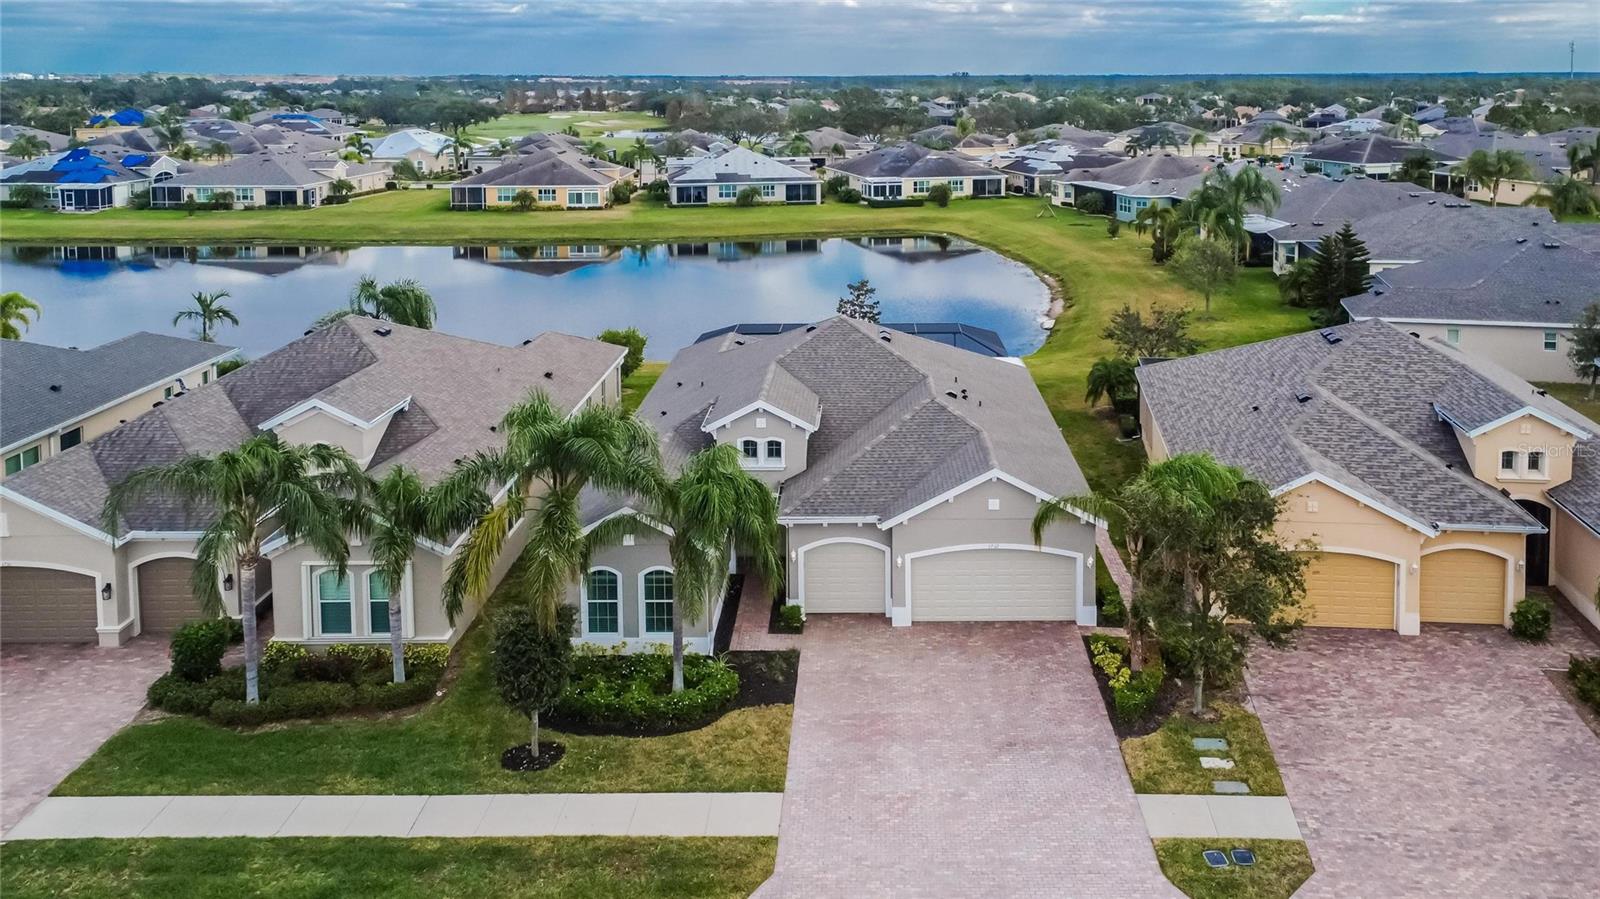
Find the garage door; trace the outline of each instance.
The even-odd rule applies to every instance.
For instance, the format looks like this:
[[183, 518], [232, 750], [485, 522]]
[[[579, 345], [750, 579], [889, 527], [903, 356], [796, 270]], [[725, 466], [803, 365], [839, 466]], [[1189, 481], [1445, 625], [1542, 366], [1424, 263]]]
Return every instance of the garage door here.
[[94, 642], [96, 638], [95, 580], [89, 576], [49, 569], [8, 566], [0, 569], [0, 642], [13, 643], [38, 642]]
[[1307, 572], [1305, 605], [1309, 624], [1313, 626], [1392, 629], [1394, 625], [1394, 602], [1396, 583], [1396, 565], [1368, 557], [1338, 553], [1313, 553]]
[[1502, 624], [1505, 604], [1506, 564], [1505, 559], [1477, 550], [1457, 549], [1433, 553], [1423, 557], [1420, 568], [1421, 618], [1423, 622], [1447, 623]]
[[170, 633], [186, 622], [202, 617], [190, 584], [193, 561], [182, 558], [156, 559], [140, 565], [137, 570], [141, 633]]
[[1075, 620], [1076, 560], [1070, 557], [1028, 550], [984, 549], [955, 551], [917, 558], [911, 562], [911, 613], [914, 621], [1045, 620]]
[[886, 552], [873, 546], [857, 543], [831, 543], [807, 549], [803, 554], [803, 598], [806, 612], [844, 612], [885, 614]]

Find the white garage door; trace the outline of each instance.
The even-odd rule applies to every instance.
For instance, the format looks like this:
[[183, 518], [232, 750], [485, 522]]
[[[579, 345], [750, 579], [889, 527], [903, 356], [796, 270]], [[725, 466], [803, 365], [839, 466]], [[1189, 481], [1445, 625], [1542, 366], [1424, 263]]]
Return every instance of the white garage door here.
[[818, 612], [876, 613], [881, 615], [885, 613], [886, 552], [872, 545], [841, 542], [807, 548], [802, 554], [802, 596], [807, 614]]
[[911, 561], [911, 613], [914, 621], [1049, 620], [1075, 620], [1077, 571], [1075, 558], [1030, 550], [1010, 549], [972, 549], [919, 557]]

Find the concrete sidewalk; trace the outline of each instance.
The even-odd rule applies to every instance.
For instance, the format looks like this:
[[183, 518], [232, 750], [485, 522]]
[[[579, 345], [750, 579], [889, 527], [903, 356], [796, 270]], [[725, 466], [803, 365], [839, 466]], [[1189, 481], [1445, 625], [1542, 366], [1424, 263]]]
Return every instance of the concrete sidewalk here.
[[1304, 840], [1287, 797], [1279, 796], [1235, 796], [1156, 794], [1139, 794], [1137, 799], [1151, 838], [1238, 838]]
[[110, 837], [275, 837], [334, 836], [419, 837], [494, 837], [571, 835], [664, 836], [777, 836], [783, 793], [656, 793], [652, 794], [502, 794], [452, 795], [47, 797], [5, 835], [5, 840]]

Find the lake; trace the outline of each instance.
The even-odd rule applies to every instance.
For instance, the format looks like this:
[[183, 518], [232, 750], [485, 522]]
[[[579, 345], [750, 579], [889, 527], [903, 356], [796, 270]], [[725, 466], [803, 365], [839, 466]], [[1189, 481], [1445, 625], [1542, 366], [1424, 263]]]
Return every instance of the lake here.
[[195, 291], [227, 291], [241, 327], [223, 326], [217, 339], [256, 357], [298, 337], [319, 315], [344, 305], [351, 288], [363, 274], [385, 281], [416, 278], [437, 301], [439, 330], [507, 344], [549, 329], [590, 336], [610, 327], [637, 327], [649, 336], [648, 358], [664, 359], [710, 329], [739, 322], [809, 322], [832, 314], [848, 283], [866, 277], [876, 289], [885, 322], [957, 321], [996, 331], [1015, 356], [1037, 349], [1046, 333], [1036, 323], [1050, 302], [1047, 287], [1025, 266], [968, 242], [940, 237], [912, 236], [648, 244], [566, 244], [336, 247], [271, 245], [6, 245], [0, 253], [0, 288], [33, 297], [44, 309], [25, 339], [55, 345], [93, 346], [138, 330], [192, 335], [190, 323], [175, 327], [171, 320]]

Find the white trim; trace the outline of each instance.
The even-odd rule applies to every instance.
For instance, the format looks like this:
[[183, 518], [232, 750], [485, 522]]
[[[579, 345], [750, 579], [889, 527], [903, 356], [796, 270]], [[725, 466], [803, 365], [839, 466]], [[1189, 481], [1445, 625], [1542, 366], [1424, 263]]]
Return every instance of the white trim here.
[[94, 582], [92, 597], [95, 611], [94, 627], [96, 634], [117, 634], [135, 620], [131, 616], [120, 623], [102, 624], [101, 606], [110, 606], [114, 613], [116, 596], [114, 594], [110, 603], [102, 598], [102, 590], [107, 582], [100, 571], [53, 563], [21, 561], [12, 559], [0, 559], [0, 567], [35, 568], [53, 570], [90, 577]]
[[1340, 554], [1358, 556], [1380, 560], [1394, 565], [1396, 570], [1394, 593], [1392, 599], [1393, 629], [1403, 635], [1417, 635], [1420, 631], [1420, 603], [1418, 614], [1412, 615], [1404, 611], [1404, 599], [1408, 592], [1406, 581], [1410, 562], [1402, 558], [1351, 547], [1333, 546], [1322, 545], [1306, 552]]
[[[747, 436], [735, 438], [735, 445], [739, 452], [739, 460], [742, 468], [749, 470], [781, 471], [786, 468], [787, 458], [786, 441], [782, 438], [767, 436]], [[768, 443], [779, 443], [780, 455], [775, 461], [769, 458], [766, 453]], [[743, 452], [744, 441], [753, 441], [756, 445], [756, 456], [753, 458], [745, 456]]]
[[579, 534], [586, 536], [601, 524], [609, 520], [625, 515], [633, 515], [640, 521], [670, 537], [675, 535], [674, 530], [653, 517], [639, 512], [628, 506], [624, 506], [583, 527]]
[[[905, 626], [914, 623], [913, 603], [914, 597], [912, 576], [913, 562], [919, 558], [965, 551], [986, 550], [1024, 551], [1068, 557], [1074, 560], [1075, 581], [1074, 618], [1077, 623], [1084, 626], [1095, 626], [1097, 622], [1097, 610], [1091, 594], [1086, 607], [1084, 591], [1085, 571], [1083, 554], [1075, 551], [1032, 544], [989, 543], [954, 545], [913, 552], [904, 554], [905, 604]], [[900, 621], [896, 619], [895, 624], [900, 625]]]
[[[580, 627], [579, 636], [584, 642], [610, 645], [622, 642], [625, 638], [625, 621], [623, 617], [623, 578], [620, 570], [604, 565], [592, 565], [579, 580], [579, 595], [578, 614]], [[598, 571], [609, 572], [616, 580], [617, 630], [613, 633], [594, 633], [589, 630], [587, 603], [587, 584], [589, 576]], [[642, 633], [642, 619], [640, 625]]]
[[814, 541], [796, 549], [797, 565], [797, 603], [804, 611], [805, 599], [805, 555], [807, 551], [826, 545], [845, 543], [866, 545], [882, 551], [884, 555], [884, 615], [892, 615], [892, 572], [890, 547], [882, 543], [855, 537], [833, 537]]
[[238, 354], [238, 348], [232, 348], [227, 352], [183, 369], [177, 373], [151, 383], [72, 418], [62, 421], [51, 427], [22, 440], [0, 448], [0, 455], [6, 455], [19, 446], [24, 446], [36, 440], [68, 430], [75, 424], [79, 426], [93, 416], [133, 399], [146, 392], [155, 390], [179, 379], [186, 373], [203, 366], [208, 369], [222, 361]]
[[1302, 476], [1273, 489], [1271, 495], [1276, 497], [1312, 482], [1319, 483], [1342, 494], [1364, 506], [1368, 506], [1412, 529], [1431, 537], [1439, 536], [1439, 529], [1425, 524], [1420, 521], [1391, 508], [1320, 473], [1313, 472]]
[[[1497, 549], [1479, 544], [1465, 543], [1451, 543], [1433, 547], [1422, 551], [1419, 556], [1419, 583], [1421, 573], [1422, 561], [1429, 555], [1440, 552], [1455, 549], [1483, 552], [1501, 559], [1505, 562], [1505, 574], [1502, 606], [1501, 625], [1507, 627], [1515, 593], [1515, 582], [1516, 560], [1513, 556]], [[1418, 615], [1420, 623], [1421, 607], [1420, 589]]]
[[[1552, 329], [1571, 331], [1573, 322], [1557, 323], [1517, 321], [1482, 320], [1470, 319], [1441, 319], [1401, 317], [1386, 315], [1357, 315], [1351, 314], [1352, 321], [1363, 321], [1375, 319], [1394, 324], [1424, 324], [1454, 326], [1482, 326], [1539, 329]], [[1372, 260], [1373, 263], [1381, 263], [1381, 260]], [[1398, 263], [1403, 261], [1391, 260]]]
[[343, 411], [318, 398], [307, 399], [281, 412], [256, 426], [261, 431], [269, 430], [311, 411], [320, 411], [347, 423], [365, 430], [372, 428], [379, 422], [399, 411], [408, 407], [412, 400], [412, 396], [408, 395], [403, 399], [370, 421], [363, 420], [358, 417]]
[[677, 613], [676, 602], [676, 593], [677, 589], [675, 569], [667, 565], [654, 565], [641, 570], [637, 578], [638, 591], [637, 595], [639, 640], [647, 642], [659, 642], [663, 637], [670, 642], [672, 635], [671, 627], [666, 631], [647, 631], [645, 580], [647, 574], [659, 571], [665, 571], [673, 575], [673, 600], [674, 612]]
[[[389, 631], [373, 632], [371, 626], [371, 580], [382, 573], [378, 567], [369, 567], [361, 580], [363, 592], [362, 602], [366, 636], [389, 638], [393, 635]], [[407, 601], [412, 571], [411, 564], [408, 560], [402, 579], [398, 598], [391, 596], [389, 602], [400, 601], [402, 614], [401, 619], [402, 639], [405, 639], [412, 628], [410, 612], [411, 604]]]
[[701, 430], [706, 433], [711, 433], [730, 424], [735, 420], [753, 411], [763, 411], [782, 419], [809, 434], [815, 432], [818, 426], [809, 424], [792, 415], [765, 402], [757, 400], [738, 410], [702, 425]]
[[780, 525], [790, 527], [797, 525], [819, 525], [826, 526], [832, 524], [853, 524], [857, 525], [876, 524], [880, 519], [876, 516], [839, 516], [835, 517], [821, 516], [802, 516], [788, 517], [780, 516], [777, 520]]
[[[905, 522], [942, 503], [952, 501], [961, 494], [986, 482], [1001, 481], [1032, 495], [1039, 501], [1049, 501], [1053, 499], [1052, 495], [1004, 472], [998, 468], [994, 468], [891, 518], [878, 524], [879, 529], [887, 530]], [[1081, 523], [1092, 523], [1102, 527], [1107, 526], [1104, 521], [1088, 515], [1080, 510], [1075, 510]]]
[[1469, 436], [1475, 438], [1525, 415], [1530, 415], [1579, 439], [1588, 439], [1591, 435], [1574, 425], [1530, 405], [1525, 405], [1515, 411], [1475, 428], [1469, 429], [1456, 421], [1439, 403], [1435, 402], [1432, 407], [1439, 417]]
[[0, 498], [15, 503], [19, 506], [65, 526], [81, 534], [113, 547], [117, 546], [115, 538], [101, 530], [88, 525], [18, 493], [0, 484]]

